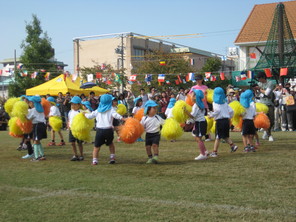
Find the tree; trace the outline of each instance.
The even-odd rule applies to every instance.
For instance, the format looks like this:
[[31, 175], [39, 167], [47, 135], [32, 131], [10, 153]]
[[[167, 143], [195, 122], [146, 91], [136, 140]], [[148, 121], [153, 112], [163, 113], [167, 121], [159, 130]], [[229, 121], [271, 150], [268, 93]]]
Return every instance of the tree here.
[[[15, 82], [9, 85], [9, 96], [19, 96], [25, 93], [26, 89], [40, 84], [44, 82], [44, 76], [47, 72], [51, 73], [50, 77], [53, 78], [62, 73], [55, 65], [54, 62], [49, 61], [54, 55], [54, 51], [51, 45], [51, 40], [48, 36], [47, 33], [42, 30], [40, 22], [36, 15], [33, 14], [31, 23], [26, 24], [26, 31], [27, 35], [25, 39], [21, 45], [22, 50], [23, 48], [23, 53], [20, 58], [20, 62], [23, 64], [23, 70], [22, 69], [15, 70]], [[39, 74], [35, 77], [37, 78], [31, 79], [30, 74], [35, 72]], [[24, 69], [28, 72], [29, 76], [21, 75]]]
[[[181, 79], [184, 79], [187, 74], [195, 71], [193, 67], [190, 65], [189, 61], [179, 54], [168, 53], [161, 51], [154, 51], [144, 56], [144, 60], [140, 60], [136, 63], [132, 72], [137, 74], [137, 85], [136, 83], [132, 85], [132, 90], [139, 93], [140, 88], [144, 88], [147, 92], [152, 85], [162, 91], [168, 88], [190, 87], [194, 84], [190, 81], [185, 84], [181, 83], [177, 85], [175, 81], [177, 80], [179, 75]], [[165, 81], [169, 81], [168, 84], [166, 82], [159, 84], [157, 78], [157, 74], [165, 74]], [[152, 74], [152, 80], [150, 86], [145, 83], [145, 74]], [[160, 65], [162, 61], [164, 64]]]
[[[204, 73], [207, 72], [211, 72], [212, 75], [219, 76], [219, 74], [218, 69], [219, 71], [222, 65], [222, 62], [220, 58], [218, 57], [213, 57], [208, 59], [204, 65], [200, 71], [200, 72]], [[210, 88], [214, 89], [214, 88], [219, 86], [223, 88], [223, 87], [226, 88], [226, 86], [231, 82], [228, 80], [219, 80], [215, 81], [210, 81], [206, 82], [206, 85]]]

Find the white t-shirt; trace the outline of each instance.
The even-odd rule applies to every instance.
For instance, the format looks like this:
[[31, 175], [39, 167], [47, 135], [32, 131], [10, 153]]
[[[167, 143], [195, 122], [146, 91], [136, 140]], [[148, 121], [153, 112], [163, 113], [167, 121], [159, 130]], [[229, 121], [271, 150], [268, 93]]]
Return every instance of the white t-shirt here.
[[205, 121], [205, 109], [200, 109], [196, 103], [195, 103], [192, 108], [191, 114], [194, 118], [194, 120], [199, 122], [204, 121]]
[[253, 102], [251, 102], [250, 107], [245, 109], [246, 110], [243, 116], [243, 119], [248, 119], [253, 120], [255, 115], [256, 115], [256, 110], [255, 103]]
[[33, 125], [34, 124], [41, 123], [46, 123], [44, 112], [41, 113], [37, 112], [36, 108], [33, 108], [28, 110], [27, 119], [32, 120]]
[[152, 117], [146, 116], [142, 117], [141, 123], [144, 127], [145, 131], [148, 133], [156, 133], [160, 131], [160, 126], [164, 124], [164, 119], [163, 119], [158, 115], [156, 115]]
[[213, 103], [213, 112], [210, 112], [209, 115], [215, 119], [215, 120], [227, 118], [229, 119], [232, 118], [232, 117], [234, 113], [232, 108], [226, 103], [222, 104], [218, 104], [214, 102]]
[[137, 113], [137, 111], [141, 109], [141, 107], [135, 106], [132, 111], [132, 113], [133, 115]]
[[100, 129], [106, 129], [113, 128], [113, 118], [121, 120], [122, 118], [122, 116], [116, 112], [112, 107], [111, 109], [107, 111], [102, 113], [103, 112], [98, 112], [98, 110], [96, 110], [90, 113], [87, 113], [85, 114], [86, 118], [91, 119], [96, 118], [97, 124], [96, 122], [96, 127]]
[[173, 108], [167, 108], [165, 112], [166, 117], [169, 118], [173, 117], [173, 116], [172, 112]]
[[61, 114], [59, 110], [56, 106], [51, 106], [49, 114], [49, 118], [51, 116], [61, 116]]
[[68, 114], [69, 126], [71, 129], [71, 126], [73, 119], [76, 115], [80, 113], [80, 110], [78, 110], [76, 111], [71, 109]]

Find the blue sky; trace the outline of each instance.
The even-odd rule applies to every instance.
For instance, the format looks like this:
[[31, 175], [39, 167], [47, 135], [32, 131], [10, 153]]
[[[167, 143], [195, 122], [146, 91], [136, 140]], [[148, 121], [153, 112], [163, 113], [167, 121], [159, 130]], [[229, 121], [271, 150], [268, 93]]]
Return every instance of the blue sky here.
[[26, 35], [25, 30], [25, 23], [32, 21], [32, 14], [36, 14], [40, 20], [43, 30], [47, 32], [52, 41], [52, 45], [55, 49], [57, 59], [69, 65], [66, 69], [73, 73], [73, 44], [72, 39], [79, 36], [96, 35], [100, 34], [124, 32], [133, 32], [151, 36], [200, 33], [204, 33], [202, 38], [191, 38], [187, 39], [169, 40], [177, 43], [221, 54], [226, 54], [227, 48], [232, 46], [237, 35], [255, 4], [273, 3], [280, 1], [266, 0], [208, 0], [204, 1], [198, 0], [151, 0], [147, 1], [135, 0], [47, 0], [16, 0], [14, 1], [5, 1], [1, 2], [0, 24], [2, 32], [0, 36], [0, 60], [7, 58], [13, 58], [15, 48], [17, 51], [17, 57], [21, 55], [20, 45]]

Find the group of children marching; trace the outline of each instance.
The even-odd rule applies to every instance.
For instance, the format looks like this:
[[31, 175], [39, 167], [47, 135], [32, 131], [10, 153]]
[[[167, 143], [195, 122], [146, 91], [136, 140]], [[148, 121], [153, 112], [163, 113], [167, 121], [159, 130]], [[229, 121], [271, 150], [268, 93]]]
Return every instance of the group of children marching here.
[[[75, 116], [81, 112], [88, 119], [96, 119], [96, 132], [94, 144], [92, 165], [97, 165], [99, 161], [99, 153], [101, 146], [105, 145], [109, 146], [110, 154], [109, 164], [115, 164], [115, 147], [113, 142], [114, 136], [114, 120], [125, 121], [126, 119], [116, 112], [116, 104], [114, 105], [114, 97], [108, 94], [104, 94], [100, 98], [99, 106], [97, 110], [93, 110], [88, 102], [82, 102], [79, 96], [74, 96], [71, 100], [71, 110], [68, 115], [69, 141], [71, 144], [74, 155], [70, 161], [80, 161], [84, 160], [83, 147], [83, 142], [74, 137], [71, 130], [71, 124]], [[208, 152], [202, 139], [207, 133], [207, 122], [205, 117], [206, 111], [203, 100], [204, 96], [203, 90], [193, 89], [192, 91], [194, 103], [191, 113], [184, 107], [184, 113], [194, 120], [195, 124], [192, 132], [195, 137], [200, 153], [194, 160], [205, 160], [209, 157], [217, 157], [220, 143], [222, 139], [229, 144], [231, 152], [235, 152], [239, 147], [232, 142], [229, 136], [230, 126], [230, 121], [234, 112], [231, 107], [227, 104], [224, 90], [220, 87], [214, 88], [213, 103], [213, 111], [207, 113], [209, 118], [213, 118], [216, 122], [216, 128], [214, 148], [211, 153]], [[158, 104], [151, 99], [144, 104], [144, 115], [140, 122], [143, 125], [146, 132], [145, 143], [146, 152], [148, 157], [147, 163], [158, 163], [160, 135], [160, 130], [165, 121], [157, 113], [157, 108]], [[40, 142], [42, 139], [47, 137], [46, 132], [46, 122], [44, 112], [41, 103], [41, 98], [38, 96], [26, 97], [30, 107], [27, 119], [32, 120], [33, 126], [32, 138], [34, 142], [34, 157], [32, 152], [22, 158], [30, 158], [33, 156], [34, 161], [45, 160], [44, 150]], [[246, 109], [243, 118], [242, 134], [244, 147], [245, 152], [255, 151], [253, 140], [256, 131], [253, 120], [256, 114], [256, 109], [253, 100], [253, 94], [251, 90], [247, 90], [241, 94], [240, 104]], [[47, 99], [51, 103], [51, 107], [49, 116], [61, 116], [52, 96]], [[133, 113], [134, 114], [142, 107], [143, 103], [141, 98], [136, 98]], [[167, 115], [171, 117], [171, 111], [176, 101], [171, 99]], [[55, 131], [51, 130], [52, 140], [48, 145], [55, 145]], [[62, 133], [58, 132], [61, 139], [60, 145], [65, 145]], [[85, 110], [80, 110], [82, 105]]]

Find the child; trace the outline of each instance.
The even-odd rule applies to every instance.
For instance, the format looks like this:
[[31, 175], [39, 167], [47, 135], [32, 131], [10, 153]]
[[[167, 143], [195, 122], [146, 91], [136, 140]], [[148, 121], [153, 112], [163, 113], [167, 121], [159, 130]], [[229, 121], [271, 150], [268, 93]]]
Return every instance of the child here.
[[244, 152], [251, 152], [249, 151], [255, 152], [255, 148], [253, 144], [253, 140], [254, 136], [256, 133], [256, 129], [253, 120], [256, 114], [256, 110], [255, 105], [252, 99], [253, 99], [253, 93], [250, 89], [247, 90], [241, 94], [240, 101], [241, 105], [246, 109], [246, 111], [243, 116], [243, 124], [242, 131], [243, 141], [245, 148], [244, 147]]
[[98, 156], [100, 149], [101, 146], [105, 144], [109, 146], [110, 154], [110, 159], [109, 164], [114, 164], [115, 162], [115, 147], [113, 141], [114, 137], [114, 133], [112, 123], [114, 118], [125, 121], [126, 120], [113, 109], [112, 108], [112, 96], [108, 94], [105, 94], [101, 96], [99, 105], [98, 109], [94, 111], [91, 113], [84, 113], [85, 117], [89, 119], [96, 118], [97, 123], [96, 124], [96, 130], [95, 143], [93, 151], [93, 158], [92, 165], [97, 165], [98, 163]]
[[[119, 120], [115, 118], [113, 118], [113, 124], [112, 122], [115, 131], [117, 135], [117, 142], [121, 142], [119, 134], [119, 127], [121, 124]], [[118, 99], [116, 97], [112, 97], [112, 108], [115, 112], [117, 111]]]
[[91, 106], [91, 103], [88, 101], [82, 101], [82, 104], [81, 102], [83, 110], [86, 110], [88, 112], [92, 112], [93, 110]]
[[165, 112], [165, 114], [166, 118], [170, 118], [173, 117], [172, 112], [172, 110], [176, 102], [176, 99], [175, 98], [171, 98], [169, 101], [168, 107], [167, 108]]
[[[52, 97], [48, 97], [47, 99], [50, 103], [51, 105], [49, 114], [49, 118], [54, 116], [61, 117], [61, 114], [57, 106], [56, 107], [56, 102], [54, 98]], [[48, 143], [48, 146], [54, 146], [56, 145], [55, 140], [55, 132], [51, 127], [51, 137], [52, 141]], [[58, 133], [60, 137], [61, 141], [58, 145], [59, 146], [64, 146], [65, 144], [62, 133], [60, 132], [62, 131], [58, 131]]]
[[[68, 121], [69, 135], [69, 141], [71, 144], [74, 155], [70, 160], [73, 161], [82, 161], [84, 160], [83, 149], [83, 141], [76, 139], [73, 135], [71, 130], [71, 126], [73, 119], [76, 115], [80, 113], [80, 106], [82, 101], [80, 97], [78, 96], [74, 96], [70, 101], [71, 105], [71, 109], [68, 114]], [[76, 142], [77, 142], [78, 148], [79, 146], [80, 157], [78, 157]]]
[[[148, 161], [145, 163], [149, 164], [154, 163], [158, 163], [159, 148], [160, 134], [160, 127], [163, 123], [164, 125], [164, 120], [160, 116], [156, 115], [157, 111], [156, 106], [157, 108], [157, 103], [156, 103], [152, 100], [146, 101], [144, 113], [146, 116], [142, 117], [141, 124], [143, 125], [146, 132], [145, 144], [148, 157]], [[153, 150], [154, 156], [152, 156], [152, 152], [151, 147]]]
[[185, 111], [188, 115], [189, 116], [195, 120], [195, 125], [193, 129], [193, 134], [195, 135], [195, 139], [198, 144], [200, 150], [200, 154], [194, 159], [197, 160], [203, 160], [207, 159], [207, 153], [208, 153], [202, 140], [202, 137], [206, 135], [207, 129], [207, 123], [205, 119], [205, 108], [204, 104], [202, 100], [204, 97], [203, 91], [199, 90], [193, 89], [195, 99], [195, 103], [192, 108], [192, 112], [190, 114], [186, 109]]
[[230, 146], [231, 150], [231, 152], [235, 152], [238, 148], [232, 141], [229, 137], [230, 123], [230, 119], [233, 115], [234, 114], [232, 108], [227, 104], [225, 95], [224, 91], [221, 87], [217, 87], [214, 89], [213, 108], [213, 112], [209, 112], [210, 117], [213, 117], [216, 121], [216, 137], [214, 145], [214, 149], [212, 153], [209, 155], [212, 157], [217, 157], [218, 148], [220, 143], [220, 139], [224, 139]]
[[132, 115], [134, 116], [137, 112], [140, 108], [141, 110], [141, 108], [143, 104], [142, 98], [141, 97], [137, 97], [134, 101], [134, 107], [132, 111]]
[[32, 120], [33, 126], [33, 136], [34, 146], [33, 144], [34, 150], [34, 159], [31, 160], [33, 161], [37, 161], [46, 159], [44, 155], [44, 150], [40, 142], [42, 139], [47, 138], [46, 126], [46, 122], [44, 112], [44, 110], [41, 104], [41, 100], [40, 96], [31, 96], [33, 97], [28, 97], [30, 109], [27, 115], [27, 119]]

